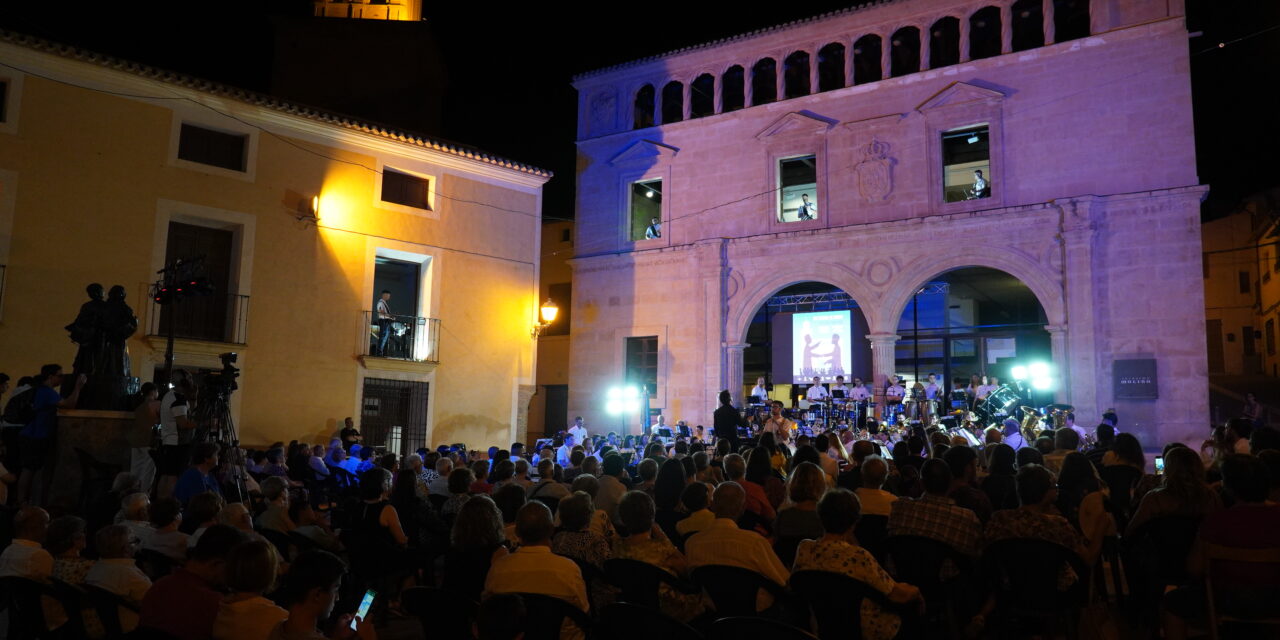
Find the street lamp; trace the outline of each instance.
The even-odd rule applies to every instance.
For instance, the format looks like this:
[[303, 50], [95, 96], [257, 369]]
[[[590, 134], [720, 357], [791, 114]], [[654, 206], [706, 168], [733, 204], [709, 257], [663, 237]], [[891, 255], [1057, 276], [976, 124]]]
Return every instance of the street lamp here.
[[532, 337], [539, 337], [542, 331], [554, 322], [558, 314], [559, 308], [552, 299], [548, 297], [542, 304], [539, 310], [540, 319], [539, 323], [535, 324], [532, 330]]

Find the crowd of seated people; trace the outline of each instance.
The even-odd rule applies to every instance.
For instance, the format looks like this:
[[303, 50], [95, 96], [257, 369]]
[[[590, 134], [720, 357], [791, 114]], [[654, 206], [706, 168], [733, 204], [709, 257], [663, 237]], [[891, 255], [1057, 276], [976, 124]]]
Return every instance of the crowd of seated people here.
[[[1210, 616], [1205, 576], [1221, 591], [1215, 612], [1264, 617], [1280, 588], [1275, 566], [1208, 558], [1224, 549], [1280, 550], [1280, 433], [1231, 421], [1198, 450], [1173, 442], [1162, 450], [1163, 474], [1153, 474], [1139, 440], [1108, 421], [1098, 426], [1087, 451], [1075, 429], [1043, 434], [1028, 447], [1006, 445], [999, 429], [988, 430], [981, 449], [942, 431], [919, 428], [884, 457], [873, 443], [833, 432], [779, 439], [771, 433], [731, 446], [687, 437], [660, 440], [579, 434], [526, 449], [523, 442], [478, 453], [447, 446], [401, 457], [337, 438], [327, 444], [279, 443], [248, 453], [197, 442], [170, 495], [155, 495], [126, 472], [112, 483], [108, 506], [92, 503], [83, 514], [51, 514], [33, 505], [13, 510], [0, 575], [82, 592], [80, 608], [49, 598], [44, 603], [46, 625], [88, 637], [103, 638], [114, 625], [179, 638], [375, 638], [380, 624], [417, 615], [410, 589], [435, 586], [476, 608], [462, 610], [478, 637], [513, 639], [537, 615], [523, 601], [539, 596], [553, 597], [578, 613], [560, 620], [561, 638], [589, 638], [630, 586], [609, 570], [611, 561], [642, 562], [668, 577], [657, 585], [652, 612], [706, 633], [723, 609], [715, 568], [731, 568], [754, 576], [749, 611], [818, 634], [819, 613], [791, 585], [794, 574], [826, 573], [857, 582], [867, 594], [846, 612], [865, 638], [915, 637], [927, 632], [954, 638], [1051, 634], [1061, 620], [1026, 619], [1009, 602], [1023, 577], [1007, 567], [1006, 548], [1033, 549], [1051, 559], [1048, 609], [1068, 617], [1081, 635], [1107, 626], [1093, 604], [1133, 598], [1138, 623], [1176, 639], [1203, 628]], [[107, 625], [89, 604], [94, 589], [114, 595], [119, 606]], [[379, 594], [368, 620], [351, 618], [365, 589]], [[915, 557], [937, 552], [943, 560], [921, 572]]]

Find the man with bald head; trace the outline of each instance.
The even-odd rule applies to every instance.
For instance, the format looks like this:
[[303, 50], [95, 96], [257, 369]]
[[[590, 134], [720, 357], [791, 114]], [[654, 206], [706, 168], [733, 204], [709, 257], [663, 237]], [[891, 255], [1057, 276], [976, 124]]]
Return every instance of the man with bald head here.
[[[589, 611], [585, 582], [577, 565], [571, 559], [551, 554], [551, 539], [555, 529], [551, 512], [546, 505], [537, 501], [529, 501], [517, 513], [515, 523], [517, 536], [522, 545], [513, 553], [494, 559], [487, 577], [484, 590], [484, 594], [517, 593], [533, 593], [546, 595], [563, 600], [585, 612]], [[583, 630], [566, 618], [560, 635], [567, 640], [580, 640], [585, 637]]]
[[[710, 526], [690, 537], [686, 543], [686, 554], [691, 567], [710, 565], [724, 565], [747, 569], [760, 574], [781, 585], [786, 585], [790, 573], [776, 555], [767, 539], [755, 532], [740, 529], [736, 522], [745, 510], [746, 492], [737, 482], [729, 481], [718, 485], [713, 494], [711, 508], [716, 518]], [[762, 590], [757, 599], [757, 610], [762, 611], [772, 605], [772, 596]]]
[[0, 555], [0, 577], [21, 577], [39, 581], [46, 581], [51, 574], [53, 566], [53, 556], [42, 547], [50, 520], [48, 513], [43, 508], [28, 506], [18, 511], [13, 520], [13, 541]]

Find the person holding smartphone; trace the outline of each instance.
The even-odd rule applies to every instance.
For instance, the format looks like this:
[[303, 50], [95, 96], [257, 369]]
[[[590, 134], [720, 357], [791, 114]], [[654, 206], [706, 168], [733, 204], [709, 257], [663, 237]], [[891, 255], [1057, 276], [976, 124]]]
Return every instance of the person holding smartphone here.
[[[377, 640], [373, 622], [348, 612], [340, 615], [331, 635], [326, 637], [319, 629], [319, 625], [330, 618], [346, 566], [341, 559], [330, 553], [318, 550], [310, 550], [299, 555], [291, 565], [281, 590], [283, 601], [288, 606], [288, 618], [278, 626], [270, 636], [271, 640], [318, 640], [331, 638], [340, 639]], [[372, 599], [366, 593], [366, 599]]]

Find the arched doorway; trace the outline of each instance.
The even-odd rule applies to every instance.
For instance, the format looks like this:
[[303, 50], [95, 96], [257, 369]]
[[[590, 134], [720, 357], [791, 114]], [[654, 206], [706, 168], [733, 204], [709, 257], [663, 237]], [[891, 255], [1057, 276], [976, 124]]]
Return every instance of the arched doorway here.
[[[895, 346], [894, 372], [908, 381], [909, 387], [920, 381], [926, 383], [930, 373], [936, 376], [942, 408], [959, 408], [966, 402], [953, 392], [966, 388], [973, 376], [993, 377], [1001, 384], [1013, 382], [1014, 367], [1049, 364], [1049, 378], [1055, 377], [1050, 333], [1044, 328], [1049, 322], [1045, 309], [1033, 290], [1016, 277], [1004, 271], [986, 267], [962, 267], [938, 274], [920, 285], [909, 298], [896, 326], [898, 340]], [[1029, 380], [1025, 385], [1030, 402], [1051, 403], [1053, 394], [1052, 386], [1032, 390]]]
[[757, 306], [745, 332], [741, 379], [730, 381], [739, 383], [744, 399], [760, 377], [765, 379], [770, 399], [782, 401], [789, 406], [804, 392], [813, 377], [819, 377], [824, 385], [832, 383], [839, 374], [849, 383], [856, 377], [871, 380], [872, 365], [870, 343], [865, 339], [869, 332], [867, 319], [854, 296], [837, 286], [817, 281], [806, 281], [787, 286], [774, 293]]

